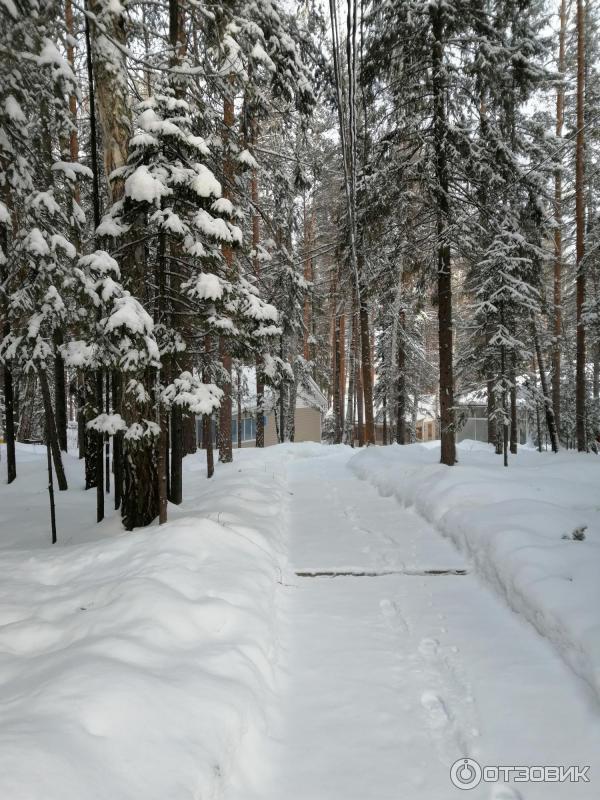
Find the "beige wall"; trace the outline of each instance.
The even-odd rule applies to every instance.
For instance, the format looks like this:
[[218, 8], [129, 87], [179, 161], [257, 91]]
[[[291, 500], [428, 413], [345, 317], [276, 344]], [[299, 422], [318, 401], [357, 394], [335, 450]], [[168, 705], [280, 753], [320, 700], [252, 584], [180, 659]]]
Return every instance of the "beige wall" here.
[[[312, 441], [317, 443], [321, 441], [321, 413], [318, 409], [312, 408], [297, 408], [295, 412], [295, 442], [299, 442]], [[274, 413], [272, 412], [267, 415], [267, 420], [265, 428], [265, 446], [269, 446], [277, 444], [277, 431]], [[254, 440], [243, 442], [243, 447], [253, 447], [255, 444]], [[234, 441], [234, 448], [237, 443]]]

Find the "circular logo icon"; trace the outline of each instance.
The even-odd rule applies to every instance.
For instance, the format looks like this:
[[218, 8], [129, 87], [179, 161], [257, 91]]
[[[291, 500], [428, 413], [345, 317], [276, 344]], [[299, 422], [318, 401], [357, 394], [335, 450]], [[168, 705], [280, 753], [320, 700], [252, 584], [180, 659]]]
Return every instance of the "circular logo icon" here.
[[482, 776], [482, 768], [476, 761], [470, 758], [463, 758], [456, 761], [452, 766], [450, 772], [451, 783], [456, 787], [463, 790], [469, 790], [474, 788], [481, 782]]

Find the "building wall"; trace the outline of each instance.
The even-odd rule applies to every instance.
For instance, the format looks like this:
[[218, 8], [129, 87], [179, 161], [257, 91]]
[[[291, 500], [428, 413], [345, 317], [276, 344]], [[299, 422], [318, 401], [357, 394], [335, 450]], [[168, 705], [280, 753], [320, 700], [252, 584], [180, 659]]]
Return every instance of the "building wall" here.
[[[321, 413], [318, 409], [310, 407], [296, 408], [295, 415], [295, 442], [299, 442], [312, 441], [317, 443], [321, 441]], [[270, 412], [266, 417], [265, 432], [265, 446], [271, 446], [278, 443], [276, 422], [274, 413]], [[247, 440], [242, 443], [242, 447], [255, 447], [255, 440]], [[237, 441], [235, 438], [232, 446], [237, 447]]]

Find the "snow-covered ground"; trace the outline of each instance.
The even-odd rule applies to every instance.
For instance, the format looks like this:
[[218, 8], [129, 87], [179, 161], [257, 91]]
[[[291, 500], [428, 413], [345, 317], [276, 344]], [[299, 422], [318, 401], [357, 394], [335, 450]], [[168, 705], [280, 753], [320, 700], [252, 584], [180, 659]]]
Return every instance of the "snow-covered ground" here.
[[[57, 494], [59, 545], [49, 545], [44, 448], [19, 448], [19, 481], [0, 487], [0, 796], [9, 800], [307, 800], [447, 800], [464, 796], [485, 800], [597, 800], [600, 790], [600, 706], [596, 696], [598, 624], [597, 566], [600, 503], [593, 505], [600, 458], [522, 452], [508, 471], [484, 448], [468, 445], [460, 450], [461, 465], [450, 470], [437, 465], [438, 452], [426, 447], [351, 449], [307, 444], [235, 452], [234, 465], [218, 466], [214, 481], [205, 481], [202, 453], [185, 459], [185, 500], [165, 526], [124, 534], [116, 517], [94, 525], [94, 497], [82, 490], [80, 464], [69, 458], [70, 492]], [[467, 794], [450, 784], [450, 764], [466, 756], [484, 765], [590, 765], [590, 784], [482, 784]], [[587, 524], [584, 541], [561, 539]]]
[[475, 569], [501, 594], [515, 612], [521, 613], [545, 637], [550, 640], [573, 670], [587, 682], [600, 701], [600, 457], [564, 451], [556, 455], [522, 447], [507, 469], [489, 445], [467, 441], [459, 445], [459, 465], [451, 469], [439, 464], [439, 450], [430, 446], [390, 447], [362, 451], [350, 464], [354, 473], [374, 484], [383, 496], [392, 495], [403, 505], [411, 506], [451, 540], [474, 562]]
[[275, 598], [280, 577], [283, 489], [280, 459], [274, 451], [259, 461], [241, 458], [233, 468], [218, 470], [214, 483], [207, 484], [200, 456], [186, 459], [185, 504], [169, 508], [171, 521], [165, 526], [125, 534], [115, 516], [98, 526], [93, 523], [95, 494], [83, 492], [80, 464], [68, 457], [69, 492], [56, 494], [59, 545], [50, 546], [44, 448], [19, 447], [17, 482], [0, 487], [0, 796], [4, 800], [160, 800], [220, 797], [234, 765], [238, 768], [250, 756], [264, 719], [267, 697], [273, 686], [278, 631]]

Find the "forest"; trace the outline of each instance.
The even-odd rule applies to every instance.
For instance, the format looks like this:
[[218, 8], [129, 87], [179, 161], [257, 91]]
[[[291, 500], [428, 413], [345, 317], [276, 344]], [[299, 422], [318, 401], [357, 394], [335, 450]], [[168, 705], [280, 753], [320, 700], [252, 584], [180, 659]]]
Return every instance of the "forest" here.
[[600, 115], [600, 4], [589, 0], [0, 0], [0, 800], [451, 800], [471, 788], [474, 800], [597, 800], [600, 769]]
[[[67, 489], [61, 457], [68, 447], [67, 428], [76, 424], [79, 457], [85, 460], [86, 488], [96, 488], [98, 522], [113, 499], [128, 530], [167, 517], [167, 501], [182, 502], [182, 458], [203, 442], [210, 475], [214, 445], [221, 463], [233, 460], [232, 403], [246, 401], [248, 371], [253, 377], [257, 448], [264, 444], [263, 405], [266, 392], [276, 412], [278, 441], [294, 441], [293, 412], [297, 390], [310, 376], [329, 400], [324, 434], [331, 441], [372, 445], [379, 424], [382, 443], [415, 441], [420, 401], [433, 402], [443, 464], [453, 465], [462, 412], [456, 395], [470, 393], [486, 406], [488, 439], [506, 459], [517, 450], [517, 405], [524, 404], [539, 446], [595, 449], [600, 423], [598, 168], [598, 13], [591, 4], [526, 0], [437, 3], [404, 2], [288, 3], [272, 0], [136, 2], [3, 2], [0, 199], [3, 404], [9, 483], [18, 475], [14, 441], [48, 441], [59, 490]], [[196, 435], [196, 417], [203, 418], [204, 437]]]

